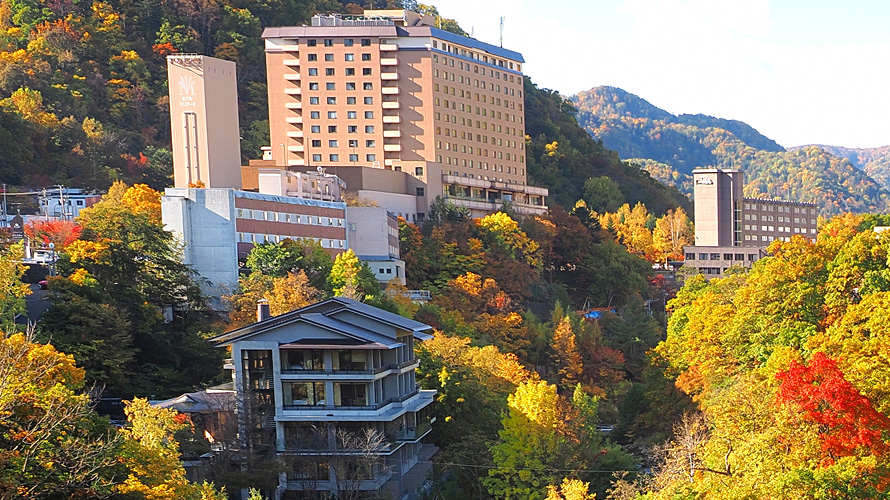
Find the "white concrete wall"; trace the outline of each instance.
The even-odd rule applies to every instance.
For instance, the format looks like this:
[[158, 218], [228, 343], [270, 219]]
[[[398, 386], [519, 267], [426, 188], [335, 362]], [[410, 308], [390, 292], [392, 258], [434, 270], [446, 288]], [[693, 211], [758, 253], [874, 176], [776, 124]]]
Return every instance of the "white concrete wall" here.
[[201, 285], [204, 292], [212, 297], [218, 297], [224, 293], [230, 293], [238, 284], [238, 262], [236, 245], [234, 191], [227, 189], [190, 189], [168, 188], [161, 200], [162, 210], [162, 219], [166, 229], [174, 233], [183, 246], [183, 262], [194, 269], [202, 279]]

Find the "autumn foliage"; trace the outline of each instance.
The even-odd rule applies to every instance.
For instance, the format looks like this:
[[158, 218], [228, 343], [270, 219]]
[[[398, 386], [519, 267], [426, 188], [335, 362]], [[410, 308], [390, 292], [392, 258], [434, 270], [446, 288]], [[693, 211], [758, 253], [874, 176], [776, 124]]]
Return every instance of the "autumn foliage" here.
[[776, 375], [781, 383], [778, 393], [780, 403], [789, 403], [809, 421], [818, 425], [823, 448], [827, 454], [826, 463], [832, 463], [836, 458], [861, 452], [882, 455], [888, 450], [885, 437], [890, 430], [890, 418], [876, 411], [870, 401], [845, 379], [836, 361], [821, 352], [816, 352], [807, 366], [793, 360], [788, 369]]

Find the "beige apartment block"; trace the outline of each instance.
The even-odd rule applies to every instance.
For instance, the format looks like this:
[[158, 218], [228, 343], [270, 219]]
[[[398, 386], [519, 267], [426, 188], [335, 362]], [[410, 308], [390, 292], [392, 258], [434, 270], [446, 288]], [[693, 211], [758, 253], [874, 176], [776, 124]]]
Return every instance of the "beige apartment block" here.
[[400, 10], [396, 11], [366, 11], [363, 17], [314, 16], [311, 26], [268, 28], [264, 31], [269, 97], [271, 156], [276, 166], [300, 168], [358, 167], [406, 172], [426, 185], [422, 193], [415, 193], [422, 215], [433, 198], [441, 195], [480, 214], [491, 213], [508, 200], [519, 213], [545, 213], [547, 189], [527, 186], [526, 173], [522, 54], [435, 28], [430, 18]]
[[787, 241], [796, 235], [815, 241], [817, 228], [817, 205], [810, 203], [743, 197], [744, 177], [740, 169], [699, 168], [693, 171], [694, 187], [694, 205], [695, 245], [684, 247], [685, 258], [684, 266], [695, 268], [705, 275], [721, 275], [734, 266], [750, 267], [754, 262], [767, 255], [766, 248], [774, 240]]
[[241, 188], [241, 158], [236, 76], [236, 66], [234, 62], [193, 54], [175, 54], [167, 57], [168, 79], [175, 188], [187, 188], [202, 184], [206, 187], [217, 188]]

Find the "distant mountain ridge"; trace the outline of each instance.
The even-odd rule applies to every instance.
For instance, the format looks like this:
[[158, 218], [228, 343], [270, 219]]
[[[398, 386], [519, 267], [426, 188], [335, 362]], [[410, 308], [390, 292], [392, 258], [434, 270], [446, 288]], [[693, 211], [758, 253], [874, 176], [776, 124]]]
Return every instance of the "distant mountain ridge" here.
[[890, 189], [890, 145], [874, 148], [850, 148], [838, 146], [824, 145], [815, 144], [788, 148], [793, 150], [810, 147], [818, 147], [836, 156], [849, 160], [853, 165], [862, 170], [885, 188]]
[[890, 147], [886, 156], [865, 154], [857, 150], [815, 146], [786, 149], [744, 122], [696, 114], [674, 115], [635, 95], [615, 87], [598, 87], [571, 97], [578, 109], [578, 122], [595, 138], [601, 140], [605, 147], [618, 151], [622, 158], [630, 158], [660, 181], [673, 185], [691, 195], [691, 172], [698, 167], [742, 168], [746, 175], [745, 195], [753, 197], [780, 198], [818, 203], [823, 214], [833, 214], [846, 211], [863, 212], [884, 212], [890, 207], [890, 188], [869, 176], [869, 170], [859, 165], [874, 165], [873, 172], [876, 178], [890, 157]]

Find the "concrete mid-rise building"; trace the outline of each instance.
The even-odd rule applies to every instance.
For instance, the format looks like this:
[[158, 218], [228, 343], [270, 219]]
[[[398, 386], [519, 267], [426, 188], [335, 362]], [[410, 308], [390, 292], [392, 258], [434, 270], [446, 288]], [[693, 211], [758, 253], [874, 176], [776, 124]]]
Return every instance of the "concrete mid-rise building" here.
[[410, 194], [415, 198], [417, 218], [424, 218], [431, 201], [439, 195], [479, 216], [496, 211], [508, 201], [517, 213], [538, 214], [546, 212], [547, 189], [527, 185], [522, 64], [524, 60], [519, 53], [435, 28], [434, 19], [404, 10], [366, 11], [363, 17], [314, 16], [311, 26], [268, 28], [264, 31], [269, 99], [271, 157], [277, 167], [349, 167], [403, 171], [424, 184]]
[[694, 205], [695, 245], [684, 247], [685, 258], [684, 266], [695, 268], [707, 275], [721, 275], [732, 266], [749, 267], [754, 262], [767, 255], [766, 248], [773, 240], [789, 241], [792, 236], [798, 235], [815, 241], [817, 228], [817, 208], [815, 204], [777, 200], [743, 197], [744, 177], [740, 169], [700, 168], [693, 171], [694, 187]]
[[398, 217], [381, 207], [347, 207], [347, 226], [349, 247], [354, 251], [361, 262], [368, 265], [378, 281], [384, 285], [395, 279], [402, 285], [406, 285], [406, 276], [405, 263], [400, 257], [400, 247]]
[[276, 498], [416, 498], [416, 490], [424, 483], [435, 447], [424, 442], [433, 422], [432, 407], [436, 391], [419, 389], [414, 373], [419, 364], [414, 351], [415, 342], [430, 339], [432, 327], [347, 298], [337, 297], [278, 316], [268, 317], [268, 305], [258, 307], [258, 322], [226, 333], [211, 340], [218, 347], [230, 349], [241, 438], [247, 449], [279, 456], [288, 469], [280, 477]]

